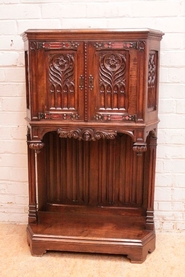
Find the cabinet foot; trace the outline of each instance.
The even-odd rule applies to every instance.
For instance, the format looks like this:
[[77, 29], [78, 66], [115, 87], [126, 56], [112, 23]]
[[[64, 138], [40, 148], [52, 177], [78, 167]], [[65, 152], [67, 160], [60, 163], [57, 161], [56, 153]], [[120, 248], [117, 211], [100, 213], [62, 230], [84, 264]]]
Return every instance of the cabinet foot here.
[[152, 253], [155, 249], [155, 242], [153, 239], [152, 241], [148, 243], [150, 244], [148, 246], [144, 246], [142, 249], [138, 250], [138, 249], [134, 251], [128, 255], [127, 256], [128, 259], [130, 259], [130, 262], [133, 263], [143, 263], [146, 259], [148, 254]]
[[127, 257], [130, 261], [132, 263], [140, 264], [144, 262], [146, 260], [147, 254], [146, 256], [142, 255], [137, 255], [131, 254], [133, 255], [128, 255]]
[[35, 248], [30, 246], [31, 255], [33, 256], [42, 257], [47, 251], [45, 249], [39, 248]]

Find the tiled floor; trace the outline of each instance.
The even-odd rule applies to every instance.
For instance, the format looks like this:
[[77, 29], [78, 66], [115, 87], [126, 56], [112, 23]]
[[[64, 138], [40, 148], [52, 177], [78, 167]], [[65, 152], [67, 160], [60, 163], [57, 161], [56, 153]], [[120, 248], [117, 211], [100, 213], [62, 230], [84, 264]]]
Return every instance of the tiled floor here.
[[148, 255], [147, 260], [142, 264], [131, 264], [128, 259], [122, 256], [105, 255], [62, 253], [63, 252], [48, 253], [41, 257], [35, 257], [31, 256], [26, 240], [26, 226], [24, 225], [0, 224], [0, 276], [4, 277], [74, 277], [139, 277], [185, 277], [185, 234], [179, 234], [157, 233], [157, 248], [153, 253]]

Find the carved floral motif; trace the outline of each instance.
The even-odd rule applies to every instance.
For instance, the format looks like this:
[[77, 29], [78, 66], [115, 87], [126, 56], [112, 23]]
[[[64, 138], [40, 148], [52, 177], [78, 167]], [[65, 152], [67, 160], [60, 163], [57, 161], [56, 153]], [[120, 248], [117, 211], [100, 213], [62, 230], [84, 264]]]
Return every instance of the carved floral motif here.
[[152, 52], [149, 54], [148, 69], [148, 108], [155, 110], [156, 106], [156, 91], [157, 73], [157, 59], [156, 52]]
[[95, 141], [101, 139], [114, 139], [117, 134], [117, 132], [115, 131], [104, 130], [104, 131], [99, 130], [95, 130], [90, 128], [79, 129], [79, 128], [72, 130], [68, 130], [64, 128], [59, 128], [58, 131], [59, 137], [62, 138], [74, 138], [79, 140], [90, 141]]
[[124, 98], [125, 100], [126, 86], [126, 55], [125, 55], [121, 53], [115, 53], [111, 52], [109, 53], [105, 52], [107, 53], [100, 54], [99, 63], [99, 84], [100, 94], [101, 102], [100, 100], [101, 105], [100, 108], [111, 109], [115, 108], [120, 109], [120, 108], [124, 109], [125, 107], [125, 103]]
[[133, 151], [138, 153], [139, 154], [147, 151], [147, 147], [146, 143], [141, 144], [137, 143], [134, 143], [133, 147]]
[[148, 84], [149, 86], [153, 86], [155, 85], [156, 77], [156, 62], [155, 55], [154, 53], [150, 53], [149, 56], [148, 71]]
[[29, 143], [29, 148], [33, 150], [35, 150], [35, 152], [39, 153], [42, 148], [44, 147], [44, 143], [41, 141], [32, 141], [30, 142]]
[[50, 84], [49, 91], [49, 95], [50, 109], [64, 108], [66, 109], [70, 108], [74, 108], [74, 94], [75, 90], [74, 79], [74, 55], [72, 54], [59, 54], [55, 55], [51, 55], [50, 57], [49, 70], [49, 80]]

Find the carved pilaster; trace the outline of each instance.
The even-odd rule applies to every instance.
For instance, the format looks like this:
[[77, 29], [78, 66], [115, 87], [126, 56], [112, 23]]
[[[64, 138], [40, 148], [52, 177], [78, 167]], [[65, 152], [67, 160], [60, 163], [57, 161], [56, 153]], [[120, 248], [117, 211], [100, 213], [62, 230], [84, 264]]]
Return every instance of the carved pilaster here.
[[148, 148], [149, 146], [147, 159], [148, 169], [148, 181], [147, 179], [148, 187], [148, 194], [147, 204], [146, 221], [146, 225], [147, 229], [154, 229], [154, 193], [155, 177], [156, 159], [156, 153], [157, 139], [155, 130], [154, 130], [150, 132], [149, 137]]

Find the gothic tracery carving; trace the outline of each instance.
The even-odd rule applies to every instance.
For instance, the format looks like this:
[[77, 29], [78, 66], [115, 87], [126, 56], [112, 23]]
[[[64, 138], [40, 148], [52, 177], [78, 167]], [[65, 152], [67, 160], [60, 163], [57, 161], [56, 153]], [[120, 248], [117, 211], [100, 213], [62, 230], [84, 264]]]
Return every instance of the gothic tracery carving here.
[[100, 110], [101, 108], [108, 109], [112, 108], [111, 109], [115, 108], [120, 109], [120, 108], [124, 109], [125, 107], [124, 98], [125, 100], [126, 84], [126, 55], [125, 55], [121, 53], [112, 53], [114, 52], [109, 53], [105, 53], [101, 54], [99, 60], [99, 76], [100, 80], [99, 85], [101, 101], [101, 105]]
[[74, 77], [74, 55], [70, 53], [67, 54], [53, 55], [50, 56], [49, 71], [49, 79], [50, 85], [49, 90], [50, 98], [49, 96], [50, 105], [50, 109], [63, 108], [67, 109], [72, 108], [74, 108], [74, 94], [75, 90]]

